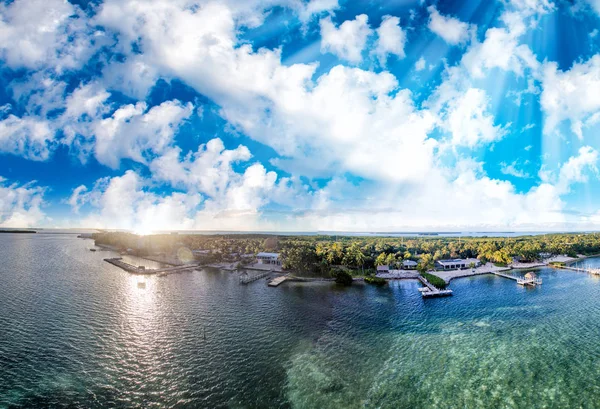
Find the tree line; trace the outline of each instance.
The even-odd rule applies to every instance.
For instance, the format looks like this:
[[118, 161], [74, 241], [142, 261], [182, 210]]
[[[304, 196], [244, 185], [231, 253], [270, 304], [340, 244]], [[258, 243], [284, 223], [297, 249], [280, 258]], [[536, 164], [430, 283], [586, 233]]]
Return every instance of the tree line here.
[[412, 260], [419, 263], [419, 269], [426, 270], [432, 267], [436, 260], [452, 258], [478, 258], [483, 263], [488, 262], [508, 264], [517, 256], [522, 261], [535, 261], [546, 255], [566, 254], [574, 257], [578, 254], [590, 255], [600, 253], [600, 234], [592, 233], [551, 234], [514, 237], [441, 237], [436, 236], [416, 237], [354, 237], [342, 236], [336, 237], [323, 235], [311, 236], [279, 236], [255, 234], [206, 235], [202, 234], [166, 234], [143, 236], [119, 232], [104, 232], [93, 235], [97, 243], [111, 245], [122, 249], [131, 248], [141, 255], [162, 252], [167, 253], [176, 251], [180, 247], [195, 249], [210, 250], [216, 260], [244, 254], [256, 254], [261, 251], [272, 251], [280, 253], [284, 268], [305, 275], [329, 275], [333, 269], [346, 269], [355, 274], [367, 274], [374, 271], [378, 265], [400, 266], [403, 260]]

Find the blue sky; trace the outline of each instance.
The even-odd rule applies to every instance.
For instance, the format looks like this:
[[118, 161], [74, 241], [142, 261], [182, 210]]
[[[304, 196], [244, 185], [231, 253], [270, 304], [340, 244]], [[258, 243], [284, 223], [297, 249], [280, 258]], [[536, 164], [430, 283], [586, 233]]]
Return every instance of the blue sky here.
[[600, 109], [600, 4], [595, 0], [556, 1], [544, 0], [452, 1], [233, 0], [211, 1], [172, 0], [116, 1], [13, 0], [0, 3], [0, 207], [0, 226], [128, 228], [141, 233], [170, 229], [317, 231], [483, 230], [597, 230], [600, 225], [598, 160]]

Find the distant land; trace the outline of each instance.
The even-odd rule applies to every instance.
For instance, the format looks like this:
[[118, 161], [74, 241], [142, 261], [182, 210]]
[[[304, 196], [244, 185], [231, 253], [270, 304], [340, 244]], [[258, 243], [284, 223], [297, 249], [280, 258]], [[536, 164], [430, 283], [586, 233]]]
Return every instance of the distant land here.
[[0, 229], [0, 233], [37, 233], [37, 231], [33, 230], [19, 230], [15, 229], [15, 230]]

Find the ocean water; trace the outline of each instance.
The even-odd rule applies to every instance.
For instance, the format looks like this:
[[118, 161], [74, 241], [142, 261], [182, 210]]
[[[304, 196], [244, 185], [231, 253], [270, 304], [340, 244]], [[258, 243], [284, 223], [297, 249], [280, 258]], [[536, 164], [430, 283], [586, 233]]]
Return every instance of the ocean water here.
[[146, 288], [138, 288], [138, 278], [102, 261], [114, 252], [89, 252], [92, 242], [69, 235], [0, 234], [0, 408], [77, 407], [346, 408], [600, 408], [600, 279], [582, 273], [549, 269], [539, 271], [544, 285], [533, 289], [520, 287], [514, 281], [488, 275], [452, 281], [453, 297], [422, 300], [416, 281], [397, 281], [382, 289], [360, 284], [341, 289], [330, 283], [288, 284], [270, 289], [263, 280], [242, 287], [236, 273], [209, 270], [146, 278]]

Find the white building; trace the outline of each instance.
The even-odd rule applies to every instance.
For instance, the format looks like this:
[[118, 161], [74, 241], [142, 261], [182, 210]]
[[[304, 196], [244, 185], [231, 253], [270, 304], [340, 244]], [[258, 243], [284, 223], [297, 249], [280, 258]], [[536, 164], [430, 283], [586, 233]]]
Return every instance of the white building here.
[[471, 258], [469, 259], [450, 259], [440, 260], [436, 261], [436, 268], [443, 270], [449, 270], [462, 269], [469, 268], [472, 263], [477, 267], [482, 263], [477, 259]]
[[377, 266], [377, 273], [389, 273], [389, 265], [379, 265], [381, 266]]
[[281, 261], [279, 258], [279, 253], [259, 252], [256, 257], [258, 261], [259, 264], [281, 265]]

